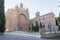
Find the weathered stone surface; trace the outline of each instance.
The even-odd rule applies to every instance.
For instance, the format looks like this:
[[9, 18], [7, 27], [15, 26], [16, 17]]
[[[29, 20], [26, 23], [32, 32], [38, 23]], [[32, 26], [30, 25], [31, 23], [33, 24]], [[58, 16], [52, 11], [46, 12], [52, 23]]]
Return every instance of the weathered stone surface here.
[[24, 31], [28, 31], [29, 27], [29, 15], [28, 11], [26, 11], [23, 7], [22, 8], [23, 4], [21, 4], [21, 7], [16, 6], [15, 9], [9, 9], [6, 14], [7, 14], [6, 19], [6, 28], [10, 31], [17, 31], [15, 30]]

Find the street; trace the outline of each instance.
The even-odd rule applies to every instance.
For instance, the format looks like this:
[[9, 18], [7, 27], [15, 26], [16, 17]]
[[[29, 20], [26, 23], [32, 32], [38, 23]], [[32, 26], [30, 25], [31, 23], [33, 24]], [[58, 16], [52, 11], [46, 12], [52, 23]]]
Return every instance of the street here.
[[36, 35], [31, 33], [24, 32], [18, 31], [14, 32], [8, 32], [3, 35], [0, 35], [0, 40], [56, 40], [54, 39], [45, 39], [41, 38], [41, 36], [37, 34]]

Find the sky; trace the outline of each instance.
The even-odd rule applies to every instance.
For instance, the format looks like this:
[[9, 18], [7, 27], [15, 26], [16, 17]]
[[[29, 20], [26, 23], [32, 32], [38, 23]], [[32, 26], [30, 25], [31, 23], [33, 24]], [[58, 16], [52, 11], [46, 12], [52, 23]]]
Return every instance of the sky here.
[[16, 5], [20, 6], [20, 3], [23, 3], [23, 7], [26, 8], [30, 9], [29, 10], [29, 14], [30, 16], [29, 15], [30, 19], [31, 19], [35, 17], [35, 13], [38, 11], [39, 11], [41, 16], [49, 13], [50, 12], [54, 12], [55, 16], [55, 17], [59, 16], [60, 9], [59, 4], [60, 6], [60, 1], [58, 0], [5, 0], [5, 5], [4, 3], [5, 7], [5, 13], [6, 13], [8, 9], [14, 9]]

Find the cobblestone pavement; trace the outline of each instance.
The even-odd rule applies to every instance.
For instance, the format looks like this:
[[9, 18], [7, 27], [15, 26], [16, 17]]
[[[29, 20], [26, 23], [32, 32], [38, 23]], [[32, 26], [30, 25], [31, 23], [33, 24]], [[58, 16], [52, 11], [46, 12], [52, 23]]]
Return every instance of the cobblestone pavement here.
[[36, 35], [31, 33], [23, 32], [18, 31], [16, 32], [8, 32], [3, 35], [0, 35], [0, 40], [58, 40], [56, 39], [45, 39], [41, 38], [41, 36], [36, 34]]

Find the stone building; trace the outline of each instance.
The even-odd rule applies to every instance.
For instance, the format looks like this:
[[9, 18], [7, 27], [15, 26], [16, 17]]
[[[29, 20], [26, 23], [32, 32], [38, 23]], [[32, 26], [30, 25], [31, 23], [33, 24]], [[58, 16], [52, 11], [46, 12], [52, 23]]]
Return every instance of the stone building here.
[[29, 29], [29, 14], [28, 9], [23, 8], [23, 4], [21, 2], [20, 7], [16, 6], [15, 5], [15, 9], [8, 9], [8, 11], [6, 13], [6, 29], [9, 31], [17, 31], [15, 30], [24, 31], [28, 31]]
[[32, 19], [29, 19], [29, 13], [28, 9], [26, 9], [24, 8], [22, 3], [21, 2], [20, 7], [16, 6], [15, 5], [15, 9], [8, 9], [8, 11], [6, 13], [6, 30], [11, 31], [17, 31], [15, 30], [22, 31], [29, 31], [30, 24], [31, 26], [33, 22], [34, 26], [35, 26], [37, 20], [39, 26], [40, 28], [40, 22], [43, 23], [41, 24], [45, 26], [45, 29], [50, 29], [50, 27], [53, 28], [51, 27], [56, 26], [55, 17], [54, 13], [52, 12], [49, 13], [45, 15], [40, 16], [40, 12], [36, 12], [36, 17]]
[[48, 32], [48, 30], [53, 28], [53, 25], [55, 27], [56, 26], [55, 17], [54, 13], [52, 12], [49, 13], [44, 15], [40, 16], [40, 12], [36, 12], [36, 17], [30, 20], [30, 26], [33, 22], [33, 25], [37, 24], [35, 22], [37, 21], [40, 28], [40, 22], [42, 25], [43, 26], [45, 27], [45, 31], [46, 29]]

